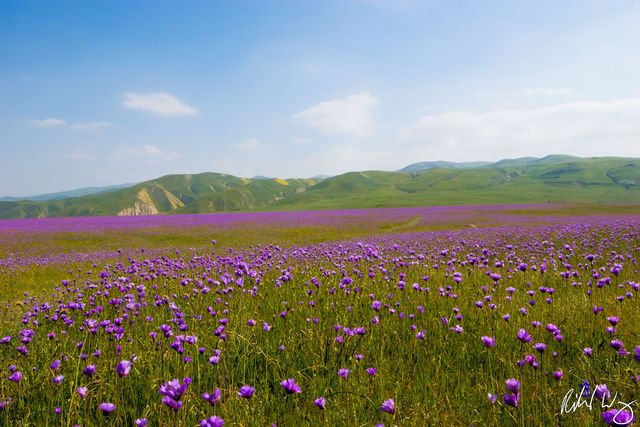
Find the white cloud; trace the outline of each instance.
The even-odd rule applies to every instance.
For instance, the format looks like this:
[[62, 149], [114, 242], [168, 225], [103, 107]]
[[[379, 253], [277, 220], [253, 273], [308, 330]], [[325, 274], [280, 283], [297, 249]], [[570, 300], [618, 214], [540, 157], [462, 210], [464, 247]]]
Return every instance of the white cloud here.
[[128, 108], [142, 110], [165, 116], [188, 115], [195, 115], [200, 114], [198, 110], [186, 104], [179, 99], [169, 94], [163, 93], [137, 94], [139, 93], [126, 93], [124, 96], [123, 105]]
[[96, 131], [114, 125], [111, 123], [106, 121], [102, 121], [79, 123], [68, 123], [67, 121], [57, 118], [48, 118], [44, 119], [30, 119], [28, 122], [30, 126], [47, 128], [56, 127], [64, 127], [70, 129], [82, 131]]
[[374, 124], [372, 116], [372, 110], [378, 103], [378, 99], [367, 92], [352, 95], [342, 99], [322, 102], [303, 111], [294, 114], [292, 118], [300, 120], [309, 126], [327, 134], [343, 134], [361, 136], [371, 134]]
[[54, 127], [66, 125], [66, 123], [64, 120], [56, 118], [47, 118], [43, 119], [30, 119], [28, 122], [30, 126], [39, 127]]
[[587, 156], [640, 156], [640, 98], [605, 102], [579, 102], [563, 103], [545, 107], [522, 109], [505, 109], [483, 112], [463, 110], [424, 115], [412, 125], [400, 132], [401, 145], [419, 155], [425, 160], [433, 159], [464, 160], [494, 159], [527, 155], [544, 155], [552, 153], [563, 153]]
[[243, 142], [237, 143], [233, 145], [235, 149], [246, 152], [253, 152], [262, 150], [263, 146], [261, 142], [258, 139], [252, 138]]
[[67, 155], [67, 157], [73, 160], [88, 160], [93, 159], [96, 157], [92, 155], [81, 149], [79, 149], [73, 151]]
[[76, 130], [83, 131], [96, 131], [104, 128], [113, 126], [112, 123], [105, 121], [99, 121], [97, 122], [75, 123], [69, 125], [69, 128]]
[[172, 160], [180, 157], [180, 153], [166, 151], [152, 144], [146, 144], [139, 147], [128, 147], [120, 149], [117, 153], [119, 157], [126, 158], [144, 158], [148, 160]]

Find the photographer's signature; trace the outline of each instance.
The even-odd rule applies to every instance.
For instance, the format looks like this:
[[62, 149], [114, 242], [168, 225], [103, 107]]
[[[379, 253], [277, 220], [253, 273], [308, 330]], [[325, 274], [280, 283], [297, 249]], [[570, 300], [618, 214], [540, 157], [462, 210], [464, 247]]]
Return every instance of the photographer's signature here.
[[[591, 393], [590, 396], [586, 397], [584, 395], [585, 388], [580, 388], [580, 394], [571, 389], [566, 393], [563, 399], [561, 409], [561, 415], [567, 413], [576, 412], [581, 407], [586, 407], [593, 411], [593, 401], [596, 393]], [[610, 402], [611, 403], [606, 403], [606, 398], [602, 398], [601, 403], [601, 409], [610, 409], [616, 402], [623, 407], [618, 409], [613, 418], [613, 421], [618, 425], [626, 425], [633, 422], [634, 413], [632, 405], [637, 402], [637, 399], [627, 403], [621, 401], [617, 401], [618, 394], [617, 391]], [[628, 421], [616, 420], [622, 411], [628, 411], [631, 415]], [[574, 401], [573, 399], [577, 397]]]

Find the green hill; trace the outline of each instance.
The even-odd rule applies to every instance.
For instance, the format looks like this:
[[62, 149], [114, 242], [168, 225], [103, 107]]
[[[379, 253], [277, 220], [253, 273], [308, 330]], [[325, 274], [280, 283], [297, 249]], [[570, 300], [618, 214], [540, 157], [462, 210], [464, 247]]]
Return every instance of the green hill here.
[[536, 203], [640, 203], [640, 159], [624, 158], [590, 158], [584, 159], [568, 156], [548, 156], [542, 159], [528, 158], [501, 161], [485, 166], [469, 168], [430, 169], [416, 173], [388, 172], [372, 172], [348, 173], [326, 180], [303, 193], [275, 203], [271, 208], [280, 210], [291, 209], [336, 209], [360, 207], [434, 206], [439, 205]]
[[76, 216], [130, 215], [144, 215], [258, 210], [262, 209], [279, 200], [304, 191], [320, 181], [311, 179], [258, 179], [254, 180], [216, 173], [204, 173], [191, 175], [169, 175], [124, 189], [106, 193], [46, 202], [21, 201], [17, 202], [0, 202], [0, 218], [18, 218]]
[[267, 179], [260, 177], [249, 179], [215, 173], [206, 173], [190, 175], [170, 175], [111, 192], [66, 199], [40, 202], [28, 201], [0, 202], [0, 218], [117, 215], [141, 215], [254, 211], [364, 208], [474, 204], [559, 203], [640, 203], [640, 159], [607, 157], [597, 158], [582, 158], [558, 155], [552, 155], [540, 159], [532, 158], [509, 159], [490, 164], [475, 166], [439, 163], [448, 167], [430, 167], [440, 162], [422, 162], [427, 169], [414, 172], [391, 172], [375, 171], [351, 172], [325, 179]]

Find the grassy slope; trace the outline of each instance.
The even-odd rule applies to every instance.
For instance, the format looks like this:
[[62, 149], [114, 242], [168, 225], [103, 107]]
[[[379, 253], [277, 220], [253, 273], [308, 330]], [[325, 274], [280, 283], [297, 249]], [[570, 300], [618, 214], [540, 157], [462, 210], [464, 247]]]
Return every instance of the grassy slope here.
[[364, 207], [420, 206], [439, 205], [478, 204], [544, 203], [549, 202], [594, 203], [640, 203], [640, 160], [611, 158], [579, 159], [554, 158], [527, 163], [524, 167], [516, 162], [504, 162], [497, 166], [472, 169], [432, 169], [416, 174], [378, 172], [348, 173], [323, 182], [306, 192], [281, 201], [273, 205], [273, 209], [322, 209]]

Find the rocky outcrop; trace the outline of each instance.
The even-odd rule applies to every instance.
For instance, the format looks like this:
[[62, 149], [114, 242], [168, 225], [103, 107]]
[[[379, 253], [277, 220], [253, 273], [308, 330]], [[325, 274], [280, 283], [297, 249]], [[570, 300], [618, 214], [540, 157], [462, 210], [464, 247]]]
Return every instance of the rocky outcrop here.
[[129, 207], [122, 210], [116, 215], [120, 216], [126, 216], [149, 215], [155, 215], [160, 214], [158, 210], [146, 189], [143, 188], [138, 192], [137, 199], [132, 207]]

